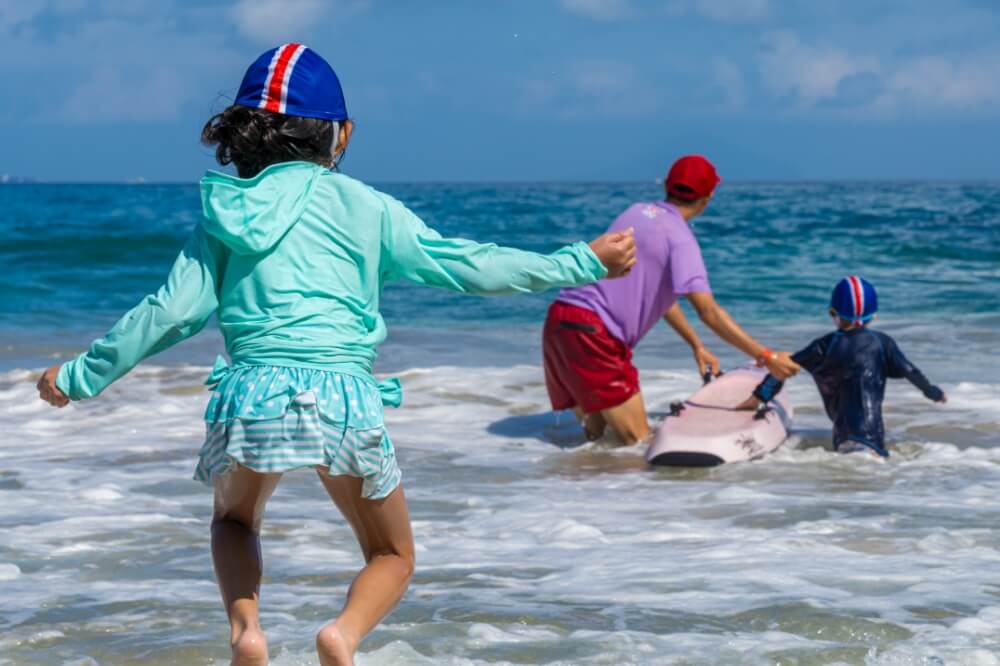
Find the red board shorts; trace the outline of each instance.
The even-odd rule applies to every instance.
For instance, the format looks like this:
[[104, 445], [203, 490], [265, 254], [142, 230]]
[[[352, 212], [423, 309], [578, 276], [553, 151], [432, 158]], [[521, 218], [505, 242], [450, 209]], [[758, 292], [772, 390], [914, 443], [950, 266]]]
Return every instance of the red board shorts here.
[[623, 342], [610, 334], [597, 314], [581, 307], [556, 301], [550, 306], [543, 331], [543, 352], [546, 387], [554, 410], [564, 410], [579, 406], [586, 413], [594, 413], [620, 405], [640, 391], [638, 372], [631, 362], [632, 350]]

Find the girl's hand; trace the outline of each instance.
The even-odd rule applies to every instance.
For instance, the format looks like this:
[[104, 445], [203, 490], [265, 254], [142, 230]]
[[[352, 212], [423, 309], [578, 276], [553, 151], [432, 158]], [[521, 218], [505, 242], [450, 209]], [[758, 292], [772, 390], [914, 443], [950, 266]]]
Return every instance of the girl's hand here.
[[699, 376], [703, 376], [710, 371], [713, 376], [718, 376], [720, 369], [719, 359], [702, 345], [693, 349], [693, 354], [699, 370]]
[[745, 411], [758, 409], [762, 405], [762, 401], [755, 396], [751, 395], [750, 397], [735, 407], [736, 410]]
[[766, 367], [770, 374], [782, 381], [784, 381], [798, 373], [801, 368], [791, 357], [788, 352], [774, 352], [770, 356], [766, 363]]
[[40, 398], [53, 406], [61, 408], [69, 404], [70, 400], [56, 385], [56, 379], [62, 364], [58, 364], [51, 367], [46, 370], [38, 381], [37, 386], [39, 392]]
[[636, 260], [635, 253], [634, 229], [630, 228], [623, 232], [613, 232], [602, 235], [589, 244], [591, 249], [602, 263], [608, 270], [608, 278], [614, 278], [621, 277], [628, 274]]

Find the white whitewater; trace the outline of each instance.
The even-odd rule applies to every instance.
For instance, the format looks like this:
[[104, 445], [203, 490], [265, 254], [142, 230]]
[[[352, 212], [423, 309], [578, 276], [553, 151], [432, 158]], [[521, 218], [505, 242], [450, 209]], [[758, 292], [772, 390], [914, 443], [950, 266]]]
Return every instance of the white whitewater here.
[[[650, 469], [639, 446], [619, 451], [582, 443], [571, 417], [548, 415], [539, 367], [434, 367], [404, 372], [405, 407], [389, 411], [389, 425], [400, 454], [418, 547], [418, 573], [402, 605], [365, 643], [362, 666], [412, 664], [976, 664], [1000, 664], [1000, 541], [997, 536], [1000, 449], [992, 447], [1000, 428], [1000, 396], [995, 383], [943, 383], [951, 399], [946, 410], [929, 411], [923, 398], [907, 385], [893, 384], [885, 404], [893, 457], [887, 464], [829, 452], [829, 427], [810, 381], [794, 380], [786, 390], [798, 411], [792, 440], [760, 461], [700, 470]], [[189, 479], [200, 444], [205, 368], [143, 366], [96, 400], [55, 411], [35, 399], [34, 374], [24, 370], [0, 373], [0, 664], [226, 664], [228, 632], [211, 571], [208, 543], [211, 492]], [[264, 530], [263, 618], [278, 666], [312, 664], [312, 630], [336, 612], [360, 559], [352, 536], [308, 471], [286, 477], [269, 507]], [[693, 393], [700, 380], [687, 368], [642, 373], [650, 404], [665, 404]]]

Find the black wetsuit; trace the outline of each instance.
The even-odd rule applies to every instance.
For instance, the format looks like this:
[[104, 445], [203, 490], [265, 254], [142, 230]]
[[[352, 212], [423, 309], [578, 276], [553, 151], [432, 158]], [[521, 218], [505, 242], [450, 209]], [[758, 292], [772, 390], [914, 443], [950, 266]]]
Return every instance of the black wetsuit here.
[[[887, 378], [906, 378], [932, 400], [939, 401], [944, 397], [941, 389], [931, 384], [923, 374], [905, 357], [891, 337], [883, 333], [862, 328], [836, 331], [814, 341], [804, 349], [794, 354], [792, 358], [813, 376], [823, 400], [827, 414], [833, 422], [833, 442], [835, 451], [847, 440], [864, 444], [883, 456], [889, 456], [884, 444], [884, 429], [881, 410]], [[782, 383], [769, 374], [753, 393], [759, 399], [768, 403], [781, 388]]]

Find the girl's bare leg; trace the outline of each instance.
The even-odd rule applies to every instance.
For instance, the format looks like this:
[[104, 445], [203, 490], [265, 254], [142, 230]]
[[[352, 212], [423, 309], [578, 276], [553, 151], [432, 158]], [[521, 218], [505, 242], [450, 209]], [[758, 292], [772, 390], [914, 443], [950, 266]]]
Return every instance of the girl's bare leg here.
[[330, 497], [353, 528], [367, 564], [353, 581], [344, 607], [337, 619], [323, 627], [317, 635], [317, 649], [322, 666], [353, 666], [353, 656], [362, 638], [392, 610], [404, 594], [414, 570], [414, 546], [406, 499], [401, 485], [381, 501], [362, 498], [362, 479], [348, 476], [327, 476], [326, 468], [319, 468], [319, 475]]
[[261, 521], [265, 505], [281, 478], [281, 474], [261, 474], [237, 464], [236, 469], [215, 479], [215, 504], [211, 530], [213, 563], [223, 600], [231, 626], [232, 666], [265, 666], [268, 660], [267, 644], [259, 622], [258, 600], [262, 566], [259, 535]]

